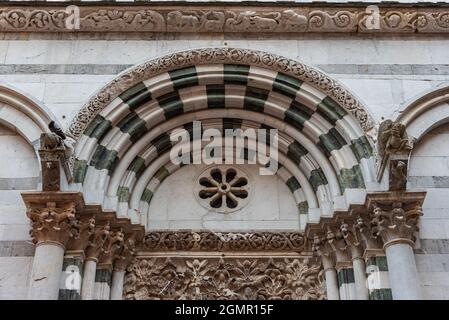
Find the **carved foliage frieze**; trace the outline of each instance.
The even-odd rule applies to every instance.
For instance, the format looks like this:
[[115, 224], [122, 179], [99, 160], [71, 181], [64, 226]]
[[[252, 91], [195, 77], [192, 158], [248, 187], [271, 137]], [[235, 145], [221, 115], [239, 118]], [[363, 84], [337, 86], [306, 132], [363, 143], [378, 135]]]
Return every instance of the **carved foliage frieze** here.
[[204, 299], [239, 300], [256, 299], [260, 300], [273, 299], [293, 299], [297, 300], [318, 299], [325, 299], [325, 292], [322, 268], [314, 259], [306, 257], [294, 258], [223, 258], [211, 257], [207, 258], [193, 257], [172, 257], [168, 258], [152, 257], [136, 259], [127, 269], [124, 287], [124, 298], [140, 300], [151, 299], [187, 299], [200, 300]]
[[195, 9], [180, 5], [181, 6], [169, 6], [135, 7], [131, 8], [114, 6], [80, 6], [80, 29], [67, 28], [66, 22], [72, 13], [65, 8], [51, 7], [44, 8], [30, 7], [8, 7], [0, 8], [0, 31], [72, 32], [77, 31], [104, 32], [112, 31], [125, 32], [281, 32], [365, 32], [376, 33], [381, 32], [406, 33], [417, 32], [426, 33], [449, 32], [449, 10], [445, 8], [425, 7], [418, 8], [402, 7], [396, 8], [380, 7], [378, 28], [372, 28], [371, 22], [372, 14], [366, 11], [366, 6], [351, 6], [340, 8], [317, 8], [304, 6], [295, 8], [248, 7], [244, 9], [228, 8], [218, 9], [206, 6]]
[[154, 231], [146, 234], [143, 241], [143, 249], [150, 251], [176, 251], [180, 250], [185, 251], [284, 251], [301, 252], [306, 249], [306, 240], [303, 234], [299, 232], [248, 232], [244, 233], [234, 232], [216, 232], [206, 231], [202, 232], [180, 231]]

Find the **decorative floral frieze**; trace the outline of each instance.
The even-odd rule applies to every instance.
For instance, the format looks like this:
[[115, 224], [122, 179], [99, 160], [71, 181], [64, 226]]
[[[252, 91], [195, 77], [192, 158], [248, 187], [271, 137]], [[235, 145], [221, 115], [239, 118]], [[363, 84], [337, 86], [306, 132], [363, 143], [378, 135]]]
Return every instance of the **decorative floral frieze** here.
[[309, 257], [287, 258], [282, 257], [256, 258], [179, 257], [159, 258], [154, 257], [135, 259], [127, 269], [124, 287], [124, 298], [140, 300], [153, 299], [188, 299], [197, 300], [210, 299], [233, 300], [250, 300], [283, 299], [308, 300], [325, 299], [325, 292], [323, 274], [320, 264], [315, 260]]
[[380, 7], [377, 27], [373, 27], [372, 21], [374, 13], [366, 10], [366, 6], [348, 6], [340, 8], [320, 8], [304, 5], [300, 7], [258, 7], [254, 6], [241, 9], [224, 5], [219, 9], [206, 5], [194, 8], [181, 5], [141, 7], [101, 6], [97, 5], [80, 5], [80, 24], [79, 29], [70, 28], [66, 22], [73, 19], [72, 12], [64, 7], [6, 7], [0, 8], [0, 32], [87, 32], [196, 32], [267, 32], [294, 33], [313, 32], [408, 33], [437, 33], [449, 31], [449, 9], [430, 6], [417, 8], [403, 7]]
[[227, 251], [286, 251], [301, 252], [305, 250], [306, 246], [306, 240], [303, 234], [299, 232], [218, 232], [205, 231], [203, 232], [182, 231], [159, 231], [146, 234], [143, 241], [143, 249], [150, 251]]

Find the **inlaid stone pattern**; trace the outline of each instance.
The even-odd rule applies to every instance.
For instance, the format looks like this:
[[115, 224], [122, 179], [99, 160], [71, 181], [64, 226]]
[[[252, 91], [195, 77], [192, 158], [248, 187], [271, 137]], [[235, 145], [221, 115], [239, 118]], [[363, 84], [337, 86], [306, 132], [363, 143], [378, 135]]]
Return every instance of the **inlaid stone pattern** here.
[[145, 251], [238, 251], [280, 251], [301, 252], [306, 250], [306, 239], [302, 233], [298, 232], [229, 232], [193, 231], [154, 231], [146, 234], [143, 240], [142, 249]]
[[205, 299], [238, 300], [256, 299], [260, 300], [273, 299], [290, 299], [298, 300], [319, 299], [326, 299], [323, 276], [323, 272], [319, 264], [313, 259], [308, 257], [280, 258], [222, 258], [212, 257], [208, 258], [192, 257], [150, 257], [137, 259], [128, 267], [124, 287], [124, 298], [137, 300], [164, 299], [183, 299], [201, 300]]

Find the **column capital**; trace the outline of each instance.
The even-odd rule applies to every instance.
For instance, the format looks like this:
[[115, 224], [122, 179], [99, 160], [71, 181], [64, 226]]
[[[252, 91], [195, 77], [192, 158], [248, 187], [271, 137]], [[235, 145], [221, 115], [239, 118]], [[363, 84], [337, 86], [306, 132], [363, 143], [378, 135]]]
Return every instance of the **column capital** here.
[[96, 262], [100, 259], [100, 257], [105, 250], [106, 252], [106, 247], [111, 236], [111, 227], [109, 221], [104, 221], [106, 222], [99, 224], [98, 222], [96, 225], [93, 234], [89, 238], [86, 248], [86, 260], [92, 260]]
[[75, 203], [67, 203], [59, 205], [55, 202], [47, 202], [44, 206], [34, 207], [28, 207], [26, 212], [28, 217], [31, 221], [31, 226], [30, 235], [34, 243], [38, 245], [44, 243], [54, 243], [65, 247], [69, 239], [76, 237], [79, 232], [79, 227], [76, 215]]
[[99, 259], [98, 268], [105, 268], [112, 269], [114, 259], [117, 255], [122, 249], [124, 245], [125, 236], [123, 230], [119, 229], [120, 230], [111, 231], [105, 242], [103, 244], [101, 254]]
[[120, 250], [118, 250], [114, 260], [114, 270], [122, 271], [126, 270], [127, 267], [132, 260], [136, 252], [137, 241], [135, 233], [130, 233], [132, 234], [127, 234], [125, 235], [125, 239], [123, 245]]
[[398, 243], [406, 243], [413, 246], [416, 239], [415, 234], [419, 229], [418, 226], [419, 217], [423, 215], [422, 209], [422, 205], [425, 196], [425, 192], [387, 192], [368, 195], [368, 207], [370, 214], [371, 232], [382, 239], [384, 249], [393, 244]]

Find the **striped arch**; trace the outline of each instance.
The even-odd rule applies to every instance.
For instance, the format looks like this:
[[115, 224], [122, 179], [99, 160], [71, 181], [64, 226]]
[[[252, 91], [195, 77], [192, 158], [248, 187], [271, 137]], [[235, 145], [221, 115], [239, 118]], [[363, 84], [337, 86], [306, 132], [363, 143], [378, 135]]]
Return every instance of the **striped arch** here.
[[[355, 199], [354, 195], [363, 197], [366, 186], [374, 181], [372, 149], [367, 137], [371, 121], [368, 115], [356, 100], [346, 90], [320, 72], [302, 64], [280, 57], [279, 64], [272, 60], [270, 64], [253, 58], [264, 53], [244, 50], [245, 54], [254, 53], [252, 59], [229, 55], [221, 56], [192, 65], [185, 65], [185, 60], [181, 60], [181, 68], [176, 68], [166, 61], [172, 61], [173, 56], [160, 58], [159, 63], [166, 62], [147, 74], [147, 69], [151, 62], [139, 66], [120, 76], [93, 98], [75, 119], [67, 133], [76, 139], [74, 171], [75, 182], [80, 183], [89, 201], [102, 203], [107, 209], [116, 209], [119, 215], [128, 216], [136, 222], [145, 223], [145, 219], [152, 196], [164, 178], [179, 168], [169, 161], [169, 154], [173, 144], [169, 138], [171, 131], [183, 128], [191, 130], [193, 121], [201, 121], [204, 129], [209, 127], [223, 130], [229, 128], [276, 128], [279, 133], [279, 176], [287, 185], [295, 197], [303, 228], [307, 222], [318, 222], [321, 216], [332, 216], [334, 211], [344, 209]], [[139, 69], [139, 75], [140, 82], [131, 81], [129, 76]], [[232, 53], [234, 49], [209, 49], [221, 53]], [[294, 66], [307, 68], [308, 74], [294, 74], [302, 71]], [[283, 68], [280, 61], [291, 69]], [[119, 86], [122, 90], [113, 95]], [[317, 77], [322, 80], [317, 84]]]

